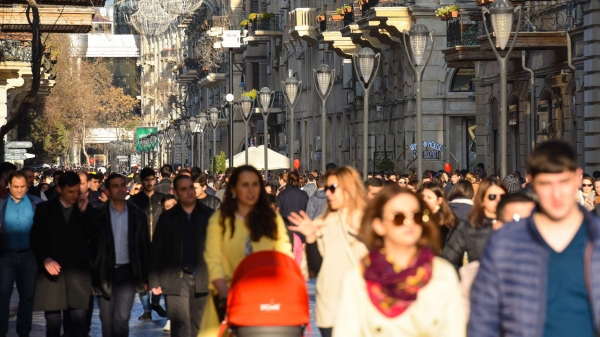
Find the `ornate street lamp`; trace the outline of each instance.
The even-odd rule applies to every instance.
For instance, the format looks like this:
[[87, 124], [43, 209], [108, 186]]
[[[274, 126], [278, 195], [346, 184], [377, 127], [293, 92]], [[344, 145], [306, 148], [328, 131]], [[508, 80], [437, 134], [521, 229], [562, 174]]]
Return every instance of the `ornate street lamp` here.
[[[234, 100], [234, 95], [230, 93], [225, 96], [227, 103], [224, 107], [224, 111], [227, 117], [229, 128], [229, 141], [228, 139], [229, 147], [229, 153], [228, 157], [229, 161], [231, 167], [233, 167], [234, 145], [233, 147], [234, 140], [233, 133], [234, 133], [234, 129], [235, 111], [233, 102]], [[230, 60], [234, 60], [231, 53], [230, 54]], [[230, 77], [230, 81], [232, 82], [234, 78]], [[232, 50], [230, 48], [230, 53]]]
[[149, 151], [151, 154], [152, 160], [151, 158], [150, 165], [152, 167], [154, 167], [154, 161], [155, 161], [157, 156], [156, 156], [158, 141], [158, 137], [156, 133], [152, 133], [149, 137], [149, 141], [150, 145]]
[[287, 104], [290, 108], [290, 122], [289, 126], [290, 134], [289, 144], [290, 154], [290, 168], [294, 167], [293, 164], [295, 151], [294, 147], [295, 139], [295, 119], [294, 114], [296, 105], [299, 99], [299, 95], [300, 91], [301, 81], [298, 81], [293, 75], [293, 71], [289, 70], [290, 76], [284, 81], [282, 81], [282, 85], [285, 89], [285, 96]]
[[515, 35], [509, 49], [506, 53], [504, 57], [501, 57], [496, 48], [492, 48], [500, 68], [500, 107], [499, 111], [500, 165], [500, 174], [501, 178], [506, 177], [507, 173], [507, 76], [508, 61], [517, 39], [522, 13], [521, 6], [513, 7], [509, 0], [498, 0], [488, 9], [484, 7], [482, 10], [486, 35], [491, 46], [495, 46], [490, 33], [487, 27], [486, 14], [490, 14], [492, 22], [493, 30], [501, 50], [506, 48], [512, 28], [513, 18], [513, 14], [518, 10], [519, 16], [515, 31]]
[[219, 113], [218, 109], [213, 107], [209, 109], [211, 126], [213, 129], [213, 171], [215, 175], [216, 173], [216, 130], [218, 126], [219, 122]]
[[200, 134], [200, 146], [201, 150], [200, 157], [200, 167], [203, 172], [204, 172], [204, 138], [205, 131], [207, 124], [207, 118], [206, 114], [202, 113], [197, 119], [197, 127], [198, 131]]
[[197, 128], [196, 118], [192, 116], [188, 120], [188, 129], [191, 135], [191, 167], [194, 167], [194, 147], [195, 135], [199, 132], [195, 129]]
[[[404, 30], [404, 44], [407, 57], [415, 76], [416, 106], [416, 127], [417, 163], [417, 169], [416, 173], [420, 180], [423, 173], [422, 161], [423, 155], [423, 142], [422, 135], [423, 131], [422, 122], [422, 82], [424, 70], [428, 63], [432, 53], [435, 36], [434, 37], [435, 30], [429, 31], [425, 25], [421, 24], [414, 24], [408, 33]], [[421, 65], [425, 53], [428, 36], [431, 36], [431, 48], [424, 64]], [[409, 35], [412, 54], [412, 59], [406, 43], [406, 35]]]
[[[181, 140], [181, 162], [182, 168], [184, 165], [184, 161], [187, 162], [187, 153], [185, 143], [185, 139], [187, 138], [188, 128], [187, 118], [183, 118], [181, 120], [180, 118], [178, 125], [178, 129]], [[184, 152], [185, 154], [185, 159], [184, 156]]]
[[163, 158], [162, 148], [165, 141], [165, 137], [164, 130], [160, 130], [157, 132], [158, 148], [158, 155], [159, 161], [158, 159], [157, 166], [160, 168], [162, 166]]
[[170, 145], [170, 156], [167, 156], [171, 158], [170, 159], [169, 163], [171, 163], [172, 160], [173, 162], [174, 153], [173, 149], [175, 144], [175, 128], [173, 124], [166, 128], [166, 135], [168, 135], [168, 137]]
[[322, 174], [325, 174], [326, 160], [326, 120], [327, 122], [326, 113], [326, 102], [332, 90], [335, 77], [335, 70], [329, 68], [328, 64], [321, 64], [318, 69], [313, 69], [314, 78], [316, 85], [318, 94], [322, 102], [321, 111], [321, 170]]
[[247, 96], [242, 96], [240, 104], [245, 125], [245, 164], [248, 165], [248, 148], [249, 144], [248, 133], [248, 124], [251, 117], [251, 114], [254, 107], [254, 101], [251, 97]]
[[371, 81], [372, 76], [377, 73], [380, 63], [380, 53], [375, 54], [371, 48], [366, 47], [361, 49], [358, 54], [353, 54], [355, 72], [358, 74], [359, 80], [364, 93], [363, 104], [363, 180], [367, 180], [368, 166], [368, 150], [369, 130], [368, 126], [369, 120], [369, 93], [374, 81]]
[[269, 177], [268, 174], [268, 142], [267, 138], [268, 134], [268, 116], [272, 107], [272, 97], [275, 93], [267, 87], [260, 88], [258, 99], [261, 107], [261, 113], [263, 117], [263, 123], [264, 139], [263, 143], [264, 149], [264, 165], [265, 181], [268, 181]]

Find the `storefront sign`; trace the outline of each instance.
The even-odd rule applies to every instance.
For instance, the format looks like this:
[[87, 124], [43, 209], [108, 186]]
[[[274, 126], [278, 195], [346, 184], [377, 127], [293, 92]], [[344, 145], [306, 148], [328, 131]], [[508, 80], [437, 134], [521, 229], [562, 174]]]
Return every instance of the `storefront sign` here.
[[[439, 160], [441, 157], [441, 153], [443, 145], [436, 142], [432, 142], [424, 141], [423, 144], [423, 159], [435, 160]], [[417, 157], [417, 145], [418, 144], [414, 143], [409, 146], [415, 158]]]

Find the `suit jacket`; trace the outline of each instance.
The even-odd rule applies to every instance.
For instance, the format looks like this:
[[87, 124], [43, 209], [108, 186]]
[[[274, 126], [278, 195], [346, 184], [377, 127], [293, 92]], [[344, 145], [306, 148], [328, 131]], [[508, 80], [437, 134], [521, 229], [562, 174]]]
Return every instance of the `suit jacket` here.
[[171, 194], [171, 188], [172, 180], [170, 179], [162, 179], [161, 181], [157, 183], [154, 187], [154, 191], [157, 192], [164, 194]]
[[[152, 238], [159, 217], [162, 212], [162, 207], [161, 202], [165, 194], [155, 191], [151, 197], [149, 197], [142, 191], [133, 196], [128, 200], [135, 204], [146, 216], [147, 222], [149, 229], [150, 234], [150, 238]], [[152, 214], [150, 214], [150, 203], [152, 206]]]
[[[181, 205], [177, 203], [175, 207], [161, 214], [157, 224], [150, 250], [150, 265], [149, 288], [161, 287], [164, 295], [179, 295], [181, 289], [183, 262], [183, 225], [187, 216]], [[206, 233], [209, 218], [213, 214], [213, 210], [203, 205], [201, 201], [197, 200], [193, 216], [195, 220], [197, 247], [195, 293], [208, 293], [208, 282], [207, 267], [203, 256], [205, 247]]]
[[[67, 223], [62, 212], [60, 197], [38, 204], [34, 217], [34, 222], [30, 234], [30, 244], [37, 261], [39, 269], [36, 284], [34, 310], [49, 311], [66, 310], [70, 308], [87, 310], [91, 293], [90, 256], [89, 236], [91, 207], [87, 208], [85, 213], [80, 212], [77, 205], [73, 205], [72, 215]], [[58, 276], [51, 276], [44, 267], [44, 262], [48, 257], [54, 260], [62, 267]]]
[[[109, 202], [105, 202], [97, 209], [93, 218], [91, 227], [92, 267], [92, 282], [94, 289], [94, 294], [110, 299], [112, 291], [112, 281], [116, 262], [114, 238], [111, 221]], [[148, 282], [148, 255], [150, 244], [150, 239], [146, 216], [136, 205], [129, 201], [127, 202], [128, 222], [128, 239], [129, 257], [130, 261], [129, 268], [131, 268], [133, 277], [133, 282], [138, 293], [142, 293], [146, 292], [145, 286]]]

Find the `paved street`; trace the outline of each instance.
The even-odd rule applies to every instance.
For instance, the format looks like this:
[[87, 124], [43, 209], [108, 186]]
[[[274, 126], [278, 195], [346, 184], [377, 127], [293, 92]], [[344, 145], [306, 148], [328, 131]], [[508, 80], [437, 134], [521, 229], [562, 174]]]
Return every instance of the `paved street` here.
[[[140, 336], [148, 337], [169, 336], [168, 332], [163, 331], [162, 327], [166, 324], [166, 320], [153, 313], [154, 320], [150, 322], [141, 322], [136, 319], [144, 312], [138, 296], [136, 297], [130, 322], [130, 336], [135, 337]], [[45, 321], [43, 312], [34, 312], [33, 321], [33, 327], [30, 337], [45, 337]], [[18, 337], [15, 331], [16, 321], [16, 314], [18, 302], [18, 294], [15, 287], [11, 301], [11, 316], [8, 337]], [[96, 307], [93, 317], [91, 335], [93, 337], [102, 337], [100, 321], [98, 314], [98, 308]]]

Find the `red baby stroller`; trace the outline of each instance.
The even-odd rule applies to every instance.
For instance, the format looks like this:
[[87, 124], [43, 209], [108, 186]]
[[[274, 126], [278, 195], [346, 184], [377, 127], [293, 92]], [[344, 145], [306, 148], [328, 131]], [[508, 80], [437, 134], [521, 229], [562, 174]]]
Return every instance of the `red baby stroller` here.
[[282, 253], [271, 251], [265, 251], [252, 254], [245, 258], [234, 273], [228, 298], [226, 319], [222, 324], [218, 337], [223, 336], [225, 329], [229, 328], [229, 336], [242, 337], [263, 337], [267, 336], [278, 337], [301, 337], [305, 328], [309, 323], [308, 295], [305, 281], [299, 268], [294, 260]]

